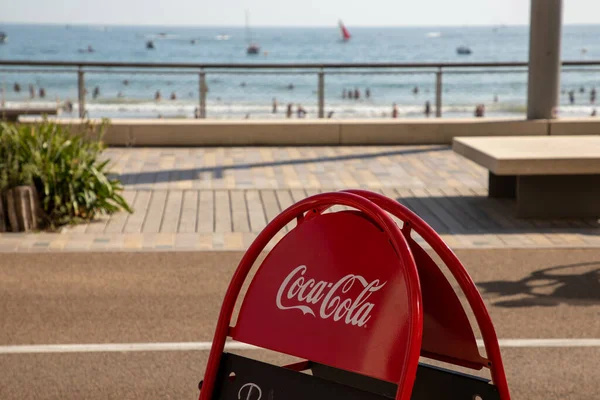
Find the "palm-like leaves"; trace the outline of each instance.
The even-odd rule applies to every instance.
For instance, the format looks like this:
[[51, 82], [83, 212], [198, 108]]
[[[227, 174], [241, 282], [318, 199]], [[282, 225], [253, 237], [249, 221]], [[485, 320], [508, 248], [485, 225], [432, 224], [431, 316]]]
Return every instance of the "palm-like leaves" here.
[[48, 224], [54, 226], [84, 220], [93, 219], [96, 215], [113, 213], [122, 209], [128, 212], [133, 211], [121, 195], [123, 188], [118, 179], [110, 179], [108, 170], [109, 160], [101, 160], [100, 156], [104, 148], [101, 138], [101, 133], [105, 128], [106, 122], [99, 129], [91, 124], [86, 125], [80, 134], [74, 136], [68, 128], [48, 121], [38, 125], [0, 124], [0, 192], [20, 185], [35, 184], [41, 197], [41, 206]]

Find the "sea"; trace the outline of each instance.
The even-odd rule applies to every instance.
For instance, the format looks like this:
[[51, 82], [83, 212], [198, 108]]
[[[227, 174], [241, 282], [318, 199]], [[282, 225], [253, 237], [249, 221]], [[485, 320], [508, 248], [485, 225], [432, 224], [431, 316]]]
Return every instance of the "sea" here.
[[[0, 60], [51, 61], [99, 61], [161, 63], [259, 63], [494, 62], [527, 61], [529, 34], [527, 26], [433, 27], [347, 27], [353, 37], [347, 42], [342, 42], [336, 21], [330, 27], [316, 28], [252, 27], [249, 31], [242, 27], [179, 27], [0, 24], [0, 30], [8, 35], [7, 41], [0, 45]], [[184, 75], [178, 70], [115, 71], [101, 68], [86, 74], [86, 109], [89, 117], [128, 118], [193, 118], [199, 102], [198, 70]], [[390, 118], [394, 103], [401, 118], [425, 118], [424, 103], [435, 104], [435, 74], [431, 71], [367, 70], [355, 71], [325, 70], [325, 113], [334, 118]], [[298, 105], [307, 111], [306, 118], [317, 118], [317, 73], [294, 70], [277, 74], [207, 70], [207, 117], [221, 119], [266, 118], [286, 118], [287, 105], [291, 105], [295, 118]], [[526, 110], [527, 74], [524, 68], [512, 68], [503, 72], [461, 70], [443, 74], [443, 117], [471, 117], [477, 104], [484, 104], [486, 116], [524, 117]], [[0, 66], [0, 88], [5, 107], [48, 106], [67, 101], [74, 103], [74, 110], [63, 114], [77, 116], [77, 75], [73, 72], [42, 71], [26, 72]], [[563, 116], [589, 116], [595, 107], [590, 98], [592, 88], [600, 88], [600, 67], [563, 69], [559, 114]], [[563, 26], [562, 55], [563, 60], [600, 60], [600, 25]], [[246, 55], [246, 48], [250, 40], [260, 45], [259, 55]], [[457, 55], [456, 48], [467, 45], [473, 52], [469, 55]], [[360, 98], [343, 97], [345, 92], [359, 92]], [[31, 99], [29, 85], [34, 87], [35, 97]], [[45, 90], [45, 98], [39, 98], [40, 87]], [[152, 41], [154, 49], [146, 49], [147, 41]], [[569, 91], [573, 91], [573, 104], [569, 98]]]

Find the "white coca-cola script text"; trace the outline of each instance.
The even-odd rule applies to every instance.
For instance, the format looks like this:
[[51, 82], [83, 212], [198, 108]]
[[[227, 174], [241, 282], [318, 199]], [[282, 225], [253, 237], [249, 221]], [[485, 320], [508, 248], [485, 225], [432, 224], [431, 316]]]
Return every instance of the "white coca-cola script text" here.
[[[374, 304], [368, 301], [372, 294], [384, 287], [386, 283], [376, 279], [370, 282], [360, 275], [350, 274], [343, 277], [336, 282], [318, 281], [306, 277], [307, 268], [304, 264], [294, 269], [283, 281], [277, 292], [276, 301], [277, 307], [282, 310], [298, 309], [302, 311], [304, 315], [309, 314], [315, 317], [318, 316], [323, 319], [333, 319], [333, 321], [342, 321], [346, 324], [362, 327], [370, 320]], [[360, 294], [357, 289], [352, 290], [353, 286], [359, 288]]]

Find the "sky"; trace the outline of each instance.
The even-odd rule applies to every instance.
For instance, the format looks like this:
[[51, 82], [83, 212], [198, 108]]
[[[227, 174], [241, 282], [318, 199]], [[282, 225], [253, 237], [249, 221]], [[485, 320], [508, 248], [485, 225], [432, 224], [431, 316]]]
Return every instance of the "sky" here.
[[[22, 22], [29, 23], [122, 25], [244, 26], [244, 10], [249, 10], [252, 26], [330, 26], [336, 24], [338, 19], [343, 19], [347, 26], [447, 26], [484, 25], [528, 25], [530, 0], [291, 0], [117, 0], [0, 0], [0, 23]], [[600, 24], [600, 0], [563, 0], [564, 14], [563, 20], [565, 24]]]

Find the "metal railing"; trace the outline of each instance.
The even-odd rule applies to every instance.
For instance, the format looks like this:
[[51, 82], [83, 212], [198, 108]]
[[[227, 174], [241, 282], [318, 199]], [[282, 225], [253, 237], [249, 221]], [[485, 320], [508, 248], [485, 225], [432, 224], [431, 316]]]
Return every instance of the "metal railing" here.
[[[272, 63], [242, 63], [238, 64], [210, 63], [197, 64], [193, 63], [99, 62], [55, 61], [0, 60], [0, 72], [53, 73], [77, 73], [79, 116], [83, 119], [86, 115], [85, 102], [86, 90], [85, 86], [86, 74], [91, 73], [144, 73], [169, 74], [197, 74], [199, 86], [198, 118], [207, 118], [207, 74], [218, 73], [284, 74], [289, 73], [300, 74], [315, 73], [317, 77], [317, 105], [319, 118], [325, 118], [325, 78], [327, 73], [340, 74], [399, 74], [430, 73], [435, 76], [435, 116], [439, 118], [442, 114], [443, 74], [455, 74], [509, 72], [526, 72], [527, 62], [475, 62], [437, 63]], [[591, 61], [562, 61], [562, 67], [600, 67], [600, 59]], [[600, 69], [585, 68], [580, 71], [593, 71], [600, 72]]]

